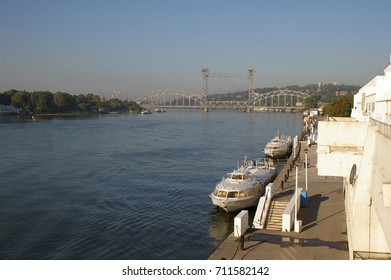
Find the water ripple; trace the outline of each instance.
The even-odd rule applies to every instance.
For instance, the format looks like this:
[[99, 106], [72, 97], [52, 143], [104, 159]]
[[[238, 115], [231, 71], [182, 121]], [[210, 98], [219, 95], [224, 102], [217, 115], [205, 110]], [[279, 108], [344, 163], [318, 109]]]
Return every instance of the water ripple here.
[[245, 114], [230, 111], [212, 112], [205, 114], [199, 111], [184, 111], [178, 110], [164, 114], [153, 114], [146, 117], [121, 115], [78, 120], [48, 120], [20, 125], [12, 123], [2, 124], [2, 157], [6, 163], [0, 170], [0, 259], [206, 259], [232, 230], [233, 216], [222, 211], [216, 211], [210, 202], [208, 195], [218, 180], [235, 167], [245, 154], [260, 153], [266, 143], [278, 131], [292, 135], [300, 129], [301, 124], [300, 115], [280, 113]]

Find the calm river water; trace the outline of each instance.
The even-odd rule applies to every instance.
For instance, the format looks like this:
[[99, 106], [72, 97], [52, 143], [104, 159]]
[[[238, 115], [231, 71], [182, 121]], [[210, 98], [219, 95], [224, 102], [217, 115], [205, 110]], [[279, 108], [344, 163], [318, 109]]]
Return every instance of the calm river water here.
[[103, 115], [82, 119], [62, 119], [40, 120], [34, 123], [30, 120], [21, 121], [13, 117], [0, 117], [0, 259], [206, 259], [233, 230], [233, 219], [235, 215], [215, 210], [208, 195], [219, 180], [236, 166], [238, 160], [252, 153], [259, 157], [266, 143], [278, 132], [294, 136], [302, 129], [301, 114], [256, 112], [249, 114], [237, 111], [211, 111], [207, 113], [197, 110], [170, 110], [166, 113], [147, 115]]

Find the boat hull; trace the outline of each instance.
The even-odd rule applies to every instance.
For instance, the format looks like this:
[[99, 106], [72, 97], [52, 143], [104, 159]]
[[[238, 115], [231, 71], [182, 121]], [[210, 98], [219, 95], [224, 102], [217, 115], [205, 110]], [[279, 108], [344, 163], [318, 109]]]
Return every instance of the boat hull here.
[[269, 157], [275, 158], [276, 157], [281, 157], [289, 155], [289, 152], [287, 150], [284, 150], [280, 151], [269, 151], [271, 152], [265, 151], [265, 155]]
[[212, 194], [210, 195], [213, 205], [217, 206], [221, 208], [227, 212], [231, 212], [240, 211], [240, 210], [249, 208], [257, 205], [260, 197], [261, 193], [258, 194], [244, 199], [240, 199], [220, 198], [216, 197]]
[[289, 156], [292, 150], [292, 145], [290, 144], [285, 144], [283, 145], [277, 145], [271, 146], [267, 145], [265, 148], [264, 152], [266, 156], [271, 157], [278, 157]]

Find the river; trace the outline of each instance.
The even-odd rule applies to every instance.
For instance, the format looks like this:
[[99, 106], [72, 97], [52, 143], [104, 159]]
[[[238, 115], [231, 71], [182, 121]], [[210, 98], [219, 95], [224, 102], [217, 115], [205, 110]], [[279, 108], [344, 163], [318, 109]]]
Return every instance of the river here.
[[302, 130], [301, 114], [272, 112], [211, 111], [207, 113], [200, 110], [169, 110], [165, 113], [146, 115], [100, 115], [89, 118], [71, 119], [39, 119], [35, 122], [14, 117], [0, 117], [0, 144], [1, 149], [0, 176], [0, 259], [116, 259], [144, 260], [206, 259], [233, 230], [233, 219], [235, 215], [216, 210], [208, 196], [216, 184], [226, 173], [231, 171], [244, 156], [254, 154], [258, 157], [262, 156], [265, 144], [278, 132], [294, 136]]

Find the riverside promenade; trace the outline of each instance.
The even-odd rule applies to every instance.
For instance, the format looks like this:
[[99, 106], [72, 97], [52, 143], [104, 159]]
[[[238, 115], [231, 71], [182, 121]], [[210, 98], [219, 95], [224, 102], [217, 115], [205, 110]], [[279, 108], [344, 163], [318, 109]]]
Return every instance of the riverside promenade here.
[[[234, 237], [233, 233], [223, 242], [209, 258], [211, 260], [219, 260], [223, 259], [232, 260], [314, 260], [345, 260], [349, 259], [343, 188], [341, 178], [318, 176], [316, 164], [317, 163], [316, 144], [308, 146], [306, 141], [301, 141], [301, 146], [298, 177], [298, 187], [305, 187], [305, 170], [304, 161], [306, 148], [308, 159], [308, 185], [306, 206], [301, 208], [298, 214], [298, 220], [302, 220], [302, 228], [300, 233], [295, 233], [293, 227], [291, 232], [286, 232], [262, 229], [248, 229], [245, 235], [243, 249], [238, 239]], [[295, 189], [295, 168], [290, 174], [282, 189], [279, 182], [285, 176], [288, 165], [281, 172], [275, 183], [279, 185], [280, 193], [291, 192]], [[252, 219], [248, 223], [252, 226]]]

